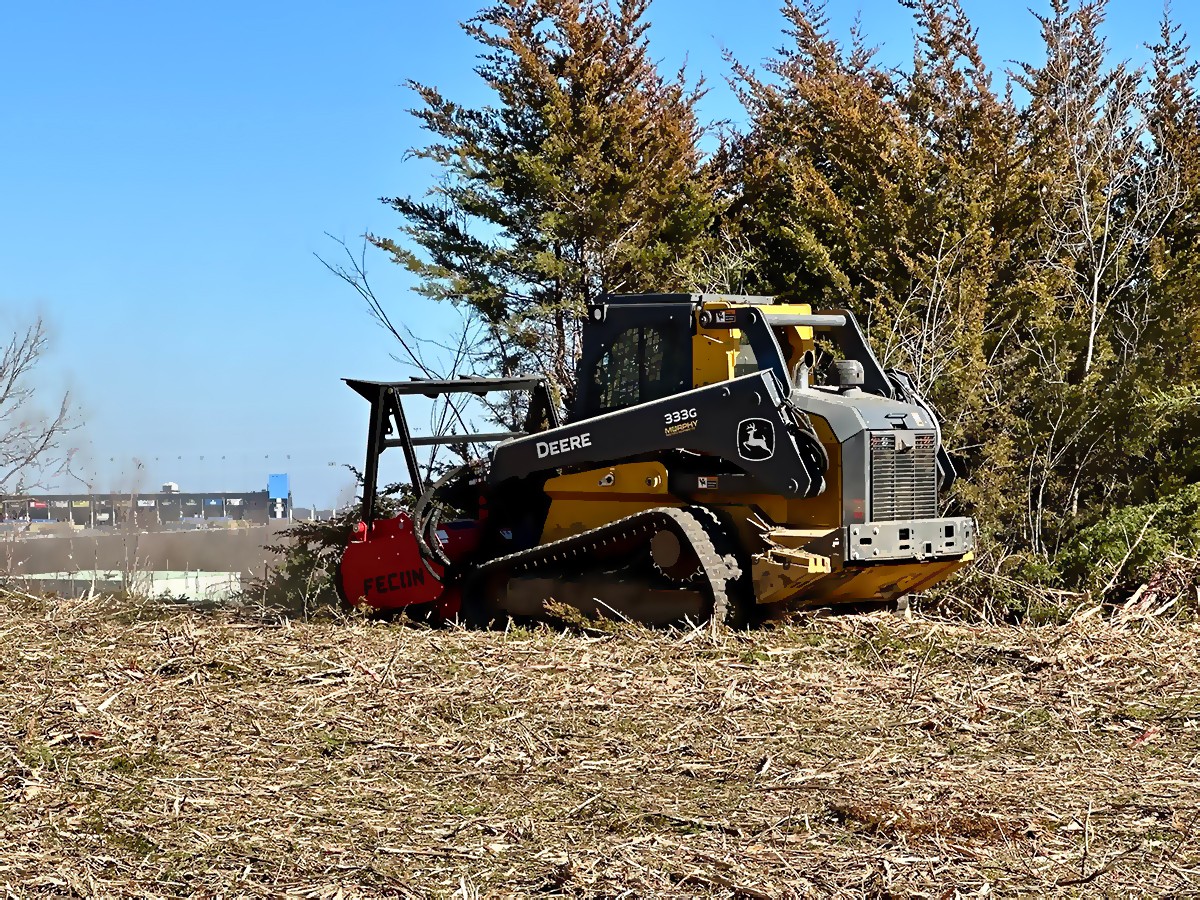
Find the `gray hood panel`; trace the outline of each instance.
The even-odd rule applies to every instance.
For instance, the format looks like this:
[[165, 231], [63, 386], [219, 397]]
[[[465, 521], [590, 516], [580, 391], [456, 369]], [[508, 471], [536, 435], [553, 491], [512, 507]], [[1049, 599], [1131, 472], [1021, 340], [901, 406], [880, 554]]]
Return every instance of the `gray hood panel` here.
[[791, 403], [803, 411], [820, 417], [828, 422], [836, 438], [843, 443], [862, 431], [889, 430], [898, 427], [911, 430], [930, 430], [934, 425], [927, 413], [915, 406], [855, 389], [842, 392], [811, 388], [793, 390], [790, 395]]

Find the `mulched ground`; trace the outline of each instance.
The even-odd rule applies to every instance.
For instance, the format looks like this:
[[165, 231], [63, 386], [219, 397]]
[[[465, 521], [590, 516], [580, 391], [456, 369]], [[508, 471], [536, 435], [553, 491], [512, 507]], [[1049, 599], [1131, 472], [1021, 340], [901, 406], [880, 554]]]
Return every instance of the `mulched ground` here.
[[1094, 613], [1053, 628], [976, 627], [880, 614], [795, 622], [749, 633], [534, 628], [482, 633], [350, 620], [270, 621], [248, 612], [203, 612], [106, 599], [50, 601], [0, 593], [0, 883], [11, 896], [582, 897], [731, 897], [1200, 896], [1200, 628], [1129, 616], [1107, 621]]

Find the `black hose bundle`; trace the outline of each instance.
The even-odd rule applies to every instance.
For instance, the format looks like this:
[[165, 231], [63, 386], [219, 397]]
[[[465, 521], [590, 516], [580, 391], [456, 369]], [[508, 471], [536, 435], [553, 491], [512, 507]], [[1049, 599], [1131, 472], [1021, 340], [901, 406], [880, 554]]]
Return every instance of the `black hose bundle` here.
[[427, 486], [413, 508], [414, 529], [420, 555], [431, 575], [435, 575], [430, 564], [435, 562], [443, 567], [451, 566], [451, 562], [445, 553], [436, 537], [436, 531], [440, 521], [440, 509], [433, 501], [442, 488], [474, 469], [478, 469], [483, 463], [483, 459], [476, 459], [448, 470], [441, 478]]

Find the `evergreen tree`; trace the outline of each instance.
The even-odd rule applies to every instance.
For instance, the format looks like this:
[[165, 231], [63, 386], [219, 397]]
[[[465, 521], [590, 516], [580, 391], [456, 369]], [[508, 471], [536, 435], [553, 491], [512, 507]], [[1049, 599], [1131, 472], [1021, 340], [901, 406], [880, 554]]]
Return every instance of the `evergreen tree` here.
[[[908, 370], [942, 413], [948, 443], [969, 471], [956, 499], [980, 516], [991, 552], [984, 567], [1025, 559], [1023, 572], [1054, 581], [1057, 557], [1076, 535], [1121, 503], [1156, 499], [1165, 483], [1200, 469], [1200, 458], [1178, 423], [1200, 424], [1200, 313], [1195, 312], [1196, 186], [1200, 129], [1187, 45], [1165, 17], [1148, 87], [1141, 71], [1110, 60], [1103, 38], [1104, 0], [1053, 0], [1050, 13], [1039, 17], [1046, 60], [1020, 65], [1001, 94], [994, 90], [969, 21], [957, 0], [902, 0], [914, 13], [917, 41], [911, 70], [883, 70], [858, 31], [845, 48], [830, 36], [821, 2], [784, 0], [788, 46], [766, 64], [764, 77], [739, 64], [734, 71], [750, 124], [720, 158], [734, 197], [729, 220], [754, 250], [759, 291], [794, 295], [820, 306], [848, 306], [867, 324], [868, 336], [885, 364]], [[1018, 109], [1014, 87], [1029, 95]]]
[[1176, 167], [1168, 157], [1151, 153], [1146, 139], [1152, 101], [1142, 90], [1143, 73], [1120, 62], [1109, 67], [1107, 47], [1098, 32], [1106, 11], [1103, 0], [1070, 6], [1067, 0], [1053, 0], [1051, 15], [1039, 16], [1047, 54], [1042, 66], [1024, 65], [1017, 81], [1030, 93], [1023, 136], [1040, 189], [1040, 224], [1034, 235], [1038, 253], [1031, 266], [1044, 288], [1034, 326], [1025, 333], [1031, 366], [1041, 377], [1030, 383], [1025, 406], [1026, 441], [1031, 456], [1029, 525], [1034, 549], [1050, 558], [1069, 534], [1103, 514], [1107, 506], [1130, 499], [1131, 463], [1152, 453], [1161, 431], [1146, 406], [1147, 389], [1161, 374], [1161, 334], [1154, 334], [1160, 296], [1150, 276], [1151, 262], [1167, 221], [1175, 214], [1181, 195]]
[[[418, 83], [419, 117], [436, 141], [414, 153], [439, 165], [442, 177], [429, 197], [388, 200], [404, 219], [401, 239], [372, 239], [419, 276], [421, 293], [468, 308], [487, 329], [480, 359], [496, 373], [543, 369], [566, 394], [573, 384], [579, 314], [603, 292], [700, 288], [772, 294], [855, 312], [884, 365], [907, 371], [940, 411], [947, 443], [966, 471], [946, 509], [977, 514], [983, 527], [982, 586], [1024, 584], [1112, 591], [1142, 536], [1200, 553], [1193, 511], [1200, 466], [1200, 266], [1200, 67], [1167, 10], [1148, 72], [1113, 61], [1101, 34], [1106, 0], [1050, 0], [1050, 13], [1036, 16], [1045, 51], [1042, 61], [1019, 64], [997, 91], [960, 0], [900, 0], [914, 15], [916, 40], [911, 68], [885, 69], [857, 27], [845, 45], [831, 36], [821, 0], [784, 0], [786, 44], [758, 73], [735, 60], [733, 81], [749, 122], [706, 161], [698, 148], [697, 93], [681, 73], [663, 79], [647, 54], [647, 0], [498, 0], [464, 27], [484, 48], [477, 71], [497, 97], [494, 106], [465, 108]], [[1152, 530], [1128, 534], [1141, 509], [1159, 518]]]
[[697, 144], [702, 132], [694, 110], [701, 91], [689, 88], [682, 70], [669, 80], [660, 75], [647, 49], [647, 0], [500, 0], [463, 26], [483, 48], [477, 72], [495, 95], [496, 104], [471, 109], [446, 98], [434, 87], [412, 82], [423, 104], [415, 113], [436, 142], [412, 153], [439, 165], [442, 177], [428, 198], [397, 197], [387, 200], [404, 218], [403, 238], [373, 237], [374, 242], [419, 276], [421, 294], [467, 306], [486, 323], [488, 340], [478, 355], [480, 366], [501, 374], [534, 370], [546, 372], [566, 399], [573, 388], [580, 316], [586, 304], [605, 293], [672, 289], [690, 257], [705, 241], [715, 212]]
[[989, 304], [1003, 306], [1011, 276], [1004, 218], [1013, 218], [1013, 184], [1021, 180], [1014, 146], [1017, 123], [1011, 100], [996, 95], [968, 20], [955, 0], [929, 0], [913, 4], [919, 34], [910, 75], [880, 69], [860, 33], [846, 49], [829, 36], [823, 3], [788, 1], [783, 10], [792, 44], [766, 65], [768, 78], [736, 66], [740, 95], [751, 119], [747, 133], [731, 144], [724, 162], [739, 190], [730, 213], [758, 252], [759, 291], [789, 295], [821, 307], [848, 306], [864, 323], [876, 351], [885, 364], [907, 371], [941, 411], [947, 442], [984, 477], [962, 488], [981, 509], [1012, 505], [1011, 481], [1005, 479], [1010, 444], [989, 438], [1011, 402], [1004, 390], [1004, 333], [989, 333]]
[[1146, 278], [1152, 303], [1147, 310], [1146, 337], [1145, 391], [1150, 399], [1150, 410], [1163, 434], [1146, 455], [1147, 463], [1134, 481], [1133, 499], [1143, 503], [1200, 477], [1200, 449], [1193, 437], [1200, 432], [1200, 306], [1195, 302], [1200, 293], [1200, 99], [1194, 86], [1200, 65], [1191, 58], [1187, 38], [1166, 9], [1160, 22], [1160, 40], [1149, 47], [1153, 55], [1147, 107], [1147, 128], [1153, 145], [1152, 164], [1176, 178], [1180, 201], [1152, 246]]

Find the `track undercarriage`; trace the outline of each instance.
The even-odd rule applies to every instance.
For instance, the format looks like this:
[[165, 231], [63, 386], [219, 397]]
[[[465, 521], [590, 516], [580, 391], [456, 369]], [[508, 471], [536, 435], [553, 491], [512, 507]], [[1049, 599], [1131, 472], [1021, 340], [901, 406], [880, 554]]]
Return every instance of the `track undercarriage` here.
[[463, 596], [464, 619], [471, 623], [487, 621], [499, 613], [536, 616], [542, 613], [548, 600], [566, 603], [587, 615], [614, 616], [656, 624], [714, 619], [734, 626], [743, 623], [753, 602], [744, 568], [714, 513], [699, 506], [684, 509], [663, 507], [644, 511], [574, 536], [496, 558], [477, 567], [476, 583]]

